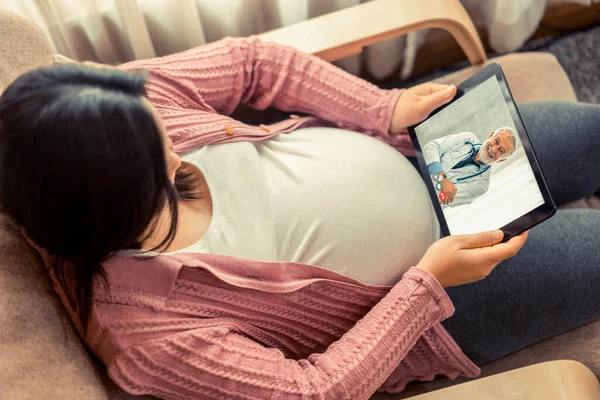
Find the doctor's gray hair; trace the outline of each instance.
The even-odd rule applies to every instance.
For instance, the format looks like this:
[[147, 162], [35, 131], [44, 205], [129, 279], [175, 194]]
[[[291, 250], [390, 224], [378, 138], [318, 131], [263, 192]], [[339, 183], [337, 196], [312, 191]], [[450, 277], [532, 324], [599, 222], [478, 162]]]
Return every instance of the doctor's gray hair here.
[[498, 134], [503, 131], [507, 131], [508, 133], [509, 138], [512, 140], [513, 144], [513, 149], [511, 152], [504, 154], [504, 158], [506, 158], [512, 155], [517, 147], [517, 135], [514, 129], [510, 127], [502, 127], [497, 129], [496, 129], [491, 137], [494, 138]]

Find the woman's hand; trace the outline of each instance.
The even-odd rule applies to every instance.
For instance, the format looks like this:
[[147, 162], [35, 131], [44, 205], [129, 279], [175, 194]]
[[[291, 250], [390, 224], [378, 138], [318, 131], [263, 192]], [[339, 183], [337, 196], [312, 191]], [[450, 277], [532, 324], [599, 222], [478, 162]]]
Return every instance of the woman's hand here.
[[456, 86], [429, 82], [406, 89], [399, 99], [395, 106], [389, 131], [396, 134], [403, 131], [408, 127], [423, 121], [431, 112], [440, 106], [450, 101], [456, 95]]
[[425, 270], [434, 276], [443, 287], [451, 287], [474, 282], [485, 278], [494, 268], [500, 262], [515, 255], [526, 242], [529, 230], [515, 237], [504, 243], [499, 243], [503, 237], [503, 232], [499, 230], [466, 235], [454, 235], [443, 238], [434, 243], [428, 250], [416, 267]]

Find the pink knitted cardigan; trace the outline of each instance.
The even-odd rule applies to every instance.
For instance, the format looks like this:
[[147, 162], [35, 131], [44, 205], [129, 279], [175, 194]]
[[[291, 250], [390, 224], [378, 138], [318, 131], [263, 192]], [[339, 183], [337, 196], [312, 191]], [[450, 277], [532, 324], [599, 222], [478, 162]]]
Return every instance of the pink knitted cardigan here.
[[[186, 253], [166, 256], [114, 256], [104, 263], [109, 285], [95, 280], [93, 307], [87, 335], [83, 335], [82, 326], [51, 271], [53, 283], [84, 342], [107, 367], [110, 377], [127, 392], [176, 399], [368, 399], [375, 391], [400, 392], [411, 380], [431, 380], [437, 375], [475, 377], [480, 372], [439, 323], [454, 312], [453, 305], [438, 281], [425, 271], [412, 267], [394, 287], [365, 284], [342, 274], [312, 265], [290, 262], [266, 262], [219, 255]], [[370, 134], [393, 145], [405, 154], [412, 154], [408, 136], [388, 134], [392, 113], [401, 90], [384, 91], [321, 60], [288, 47], [255, 39], [227, 39], [168, 57], [127, 63], [122, 69], [148, 69], [147, 94], [163, 117], [177, 152], [211, 143], [262, 139], [325, 120], [338, 126]], [[284, 110], [308, 113], [320, 117], [294, 118], [269, 126], [252, 127], [227, 117], [241, 101], [259, 109], [272, 105]]]

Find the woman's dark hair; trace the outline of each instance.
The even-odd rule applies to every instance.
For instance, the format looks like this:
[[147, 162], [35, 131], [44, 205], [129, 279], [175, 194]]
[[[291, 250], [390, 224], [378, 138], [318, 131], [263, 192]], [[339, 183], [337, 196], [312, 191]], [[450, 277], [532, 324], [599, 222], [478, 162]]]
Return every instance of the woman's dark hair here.
[[[9, 214], [22, 226], [28, 236], [56, 260], [52, 268], [80, 318], [86, 333], [92, 302], [93, 278], [97, 275], [106, 280], [106, 274], [101, 265], [113, 252], [124, 249], [140, 249], [155, 228], [160, 213], [168, 206], [171, 214], [171, 224], [168, 234], [153, 250], [167, 248], [174, 238], [177, 225], [177, 199], [195, 199], [191, 169], [183, 166], [174, 186], [169, 179], [162, 135], [151, 112], [140, 99], [145, 93], [145, 76], [111, 69], [104, 70], [78, 65], [41, 68], [22, 75], [8, 87], [0, 97], [0, 210]], [[66, 292], [71, 285], [75, 289], [70, 293]]]

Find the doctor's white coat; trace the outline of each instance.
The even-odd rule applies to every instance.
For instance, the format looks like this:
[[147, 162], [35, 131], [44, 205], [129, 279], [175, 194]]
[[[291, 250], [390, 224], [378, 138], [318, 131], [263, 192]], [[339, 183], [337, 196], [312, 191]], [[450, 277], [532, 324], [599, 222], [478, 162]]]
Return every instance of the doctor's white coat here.
[[457, 169], [452, 169], [453, 166], [467, 157], [474, 145], [481, 143], [474, 134], [470, 132], [461, 132], [429, 141], [423, 148], [423, 155], [427, 166], [435, 162], [439, 162], [448, 179], [454, 184], [457, 190], [453, 202], [447, 205], [451, 207], [470, 203], [483, 194], [488, 190], [491, 172], [491, 168], [488, 166], [469, 164]]

